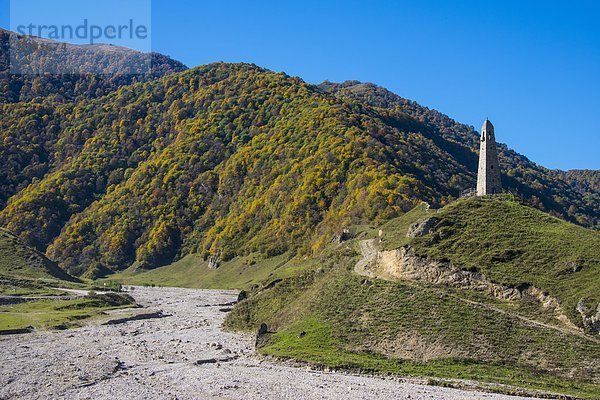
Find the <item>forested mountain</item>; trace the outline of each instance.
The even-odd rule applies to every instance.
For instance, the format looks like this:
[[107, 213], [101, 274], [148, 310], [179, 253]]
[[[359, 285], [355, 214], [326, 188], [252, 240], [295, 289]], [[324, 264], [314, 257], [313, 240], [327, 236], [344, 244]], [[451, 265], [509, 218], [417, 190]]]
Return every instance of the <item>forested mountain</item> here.
[[[475, 185], [477, 160], [477, 134], [474, 129], [375, 86], [357, 83], [310, 85], [299, 79], [250, 65], [217, 63], [157, 78], [139, 77], [146, 82], [105, 81], [92, 93], [65, 82], [64, 91], [53, 88], [35, 93], [36, 101], [6, 103], [2, 106], [0, 153], [0, 224], [36, 247], [73, 274], [97, 274], [130, 266], [157, 267], [191, 252], [219, 255], [224, 260], [254, 251], [273, 256], [288, 251], [310, 253], [323, 247], [333, 233], [354, 222], [380, 222], [400, 215], [422, 200], [441, 206], [456, 198], [460, 190]], [[585, 196], [554, 174], [501, 145], [505, 185], [522, 193], [533, 205], [559, 216], [591, 227], [598, 223], [598, 204], [586, 204]], [[22, 89], [37, 86], [6, 75], [11, 87], [21, 87], [10, 101], [32, 98]], [[96, 78], [83, 75], [83, 83]]]
[[[412, 207], [417, 199], [426, 197], [443, 201], [449, 195], [443, 184], [424, 185], [414, 177], [420, 173], [414, 161], [424, 165], [439, 163], [439, 174], [450, 176], [450, 172], [466, 171], [458, 162], [442, 162], [447, 157], [419, 135], [389, 127], [368, 109], [323, 96], [302, 81], [248, 65], [214, 64], [146, 84], [123, 88], [105, 98], [80, 106], [64, 106], [55, 110], [61, 123], [55, 154], [59, 166], [12, 198], [0, 216], [4, 225], [40, 248], [73, 272], [81, 272], [84, 266], [121, 268], [135, 261], [151, 267], [169, 261], [181, 250], [222, 252], [225, 259], [238, 252], [259, 251], [271, 254], [302, 247], [307, 251], [354, 218], [372, 219], [393, 217]], [[415, 154], [412, 160], [401, 155]]]
[[[106, 45], [68, 45], [41, 39], [18, 35], [0, 28], [0, 103], [50, 99], [56, 104], [86, 98], [93, 98], [105, 95], [121, 86], [137, 82], [144, 82], [170, 73], [183, 71], [187, 68], [181, 63], [161, 54], [155, 53], [146, 54], [125, 48]], [[9, 52], [13, 45], [13, 63], [19, 74], [11, 74], [11, 57]]]
[[[508, 148], [505, 144], [499, 143], [500, 162], [504, 174], [502, 178], [505, 186], [523, 196], [533, 205], [558, 217], [587, 226], [597, 226], [600, 222], [600, 197], [599, 171], [590, 170], [584, 171], [560, 171], [547, 169], [535, 164], [523, 156]], [[424, 133], [439, 146], [460, 160], [472, 170], [476, 170], [478, 161], [477, 155], [479, 134], [473, 127], [461, 124], [435, 110], [431, 110], [412, 101], [401, 97], [385, 89], [372, 84], [351, 81], [340, 84], [325, 82], [318, 87], [345, 100], [357, 101], [374, 107], [383, 115], [387, 115], [391, 124], [396, 120], [404, 121], [410, 118], [416, 119], [428, 128]]]
[[[1, 111], [0, 128], [3, 140], [0, 144], [0, 208], [4, 206], [7, 199], [28, 185], [35, 179], [40, 179], [62, 160], [56, 149], [61, 122], [56, 111], [63, 105], [68, 109], [72, 103], [103, 96], [125, 85], [153, 80], [165, 75], [187, 69], [183, 64], [159, 53], [144, 54], [130, 49], [104, 45], [84, 46], [66, 45], [68, 57], [63, 64], [71, 64], [73, 69], [82, 68], [81, 73], [65, 74], [33, 74], [35, 67], [39, 70], [52, 69], [52, 63], [58, 61], [47, 51], [35, 50], [49, 43], [62, 44], [31, 37], [26, 38], [0, 28], [0, 107]], [[26, 60], [21, 60], [23, 74], [11, 74], [10, 45], [17, 46]], [[150, 72], [142, 74], [129, 74], [130, 68], [150, 61]], [[85, 73], [86, 66], [101, 66], [106, 73], [98, 74]], [[69, 152], [62, 155], [69, 156]]]
[[558, 171], [569, 184], [574, 188], [585, 196], [594, 196], [596, 197], [595, 201], [600, 201], [598, 197], [600, 194], [600, 170], [570, 170], [568, 171]]

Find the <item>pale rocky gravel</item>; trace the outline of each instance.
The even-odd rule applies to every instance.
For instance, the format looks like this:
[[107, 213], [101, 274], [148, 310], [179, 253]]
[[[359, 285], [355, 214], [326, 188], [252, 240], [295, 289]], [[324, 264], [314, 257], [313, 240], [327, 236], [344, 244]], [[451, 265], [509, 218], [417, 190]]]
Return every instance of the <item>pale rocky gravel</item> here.
[[[237, 298], [237, 292], [229, 291], [138, 287], [131, 293], [144, 308], [144, 313], [160, 310], [169, 317], [132, 321], [116, 325], [92, 325], [68, 331], [34, 333], [0, 338], [0, 399], [268, 399], [469, 399], [519, 399], [515, 397], [423, 385], [418, 383], [340, 373], [318, 372], [268, 361], [254, 355], [254, 336], [223, 332], [220, 327], [227, 313], [220, 311]], [[224, 360], [217, 363], [196, 364], [197, 360]]]

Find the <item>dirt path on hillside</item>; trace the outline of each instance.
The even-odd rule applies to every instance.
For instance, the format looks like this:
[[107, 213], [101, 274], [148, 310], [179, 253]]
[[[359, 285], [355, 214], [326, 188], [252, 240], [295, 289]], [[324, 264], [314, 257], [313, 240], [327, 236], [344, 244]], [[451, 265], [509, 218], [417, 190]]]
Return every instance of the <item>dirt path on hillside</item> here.
[[526, 317], [525, 316], [483, 303], [459, 297], [460, 296], [450, 295], [453, 297], [463, 302], [476, 306], [485, 308], [492, 311], [520, 319], [522, 321], [530, 325], [554, 330], [564, 334], [577, 336], [582, 339], [596, 343], [600, 343], [600, 340], [586, 335], [582, 332], [565, 327], [561, 327], [545, 323]]
[[359, 243], [360, 248], [362, 257], [355, 265], [354, 271], [359, 275], [364, 276], [371, 278], [375, 278], [376, 277], [373, 271], [368, 268], [375, 262], [378, 250], [376, 247], [376, 239], [360, 240]]
[[161, 311], [167, 317], [125, 322], [112, 325], [96, 325], [68, 331], [37, 333], [0, 338], [2, 361], [0, 365], [0, 399], [7, 399], [203, 399], [396, 399], [400, 398], [425, 399], [516, 399], [513, 397], [422, 385], [418, 383], [337, 373], [316, 372], [305, 369], [268, 362], [254, 355], [252, 336], [223, 332], [220, 326], [237, 293], [230, 291], [153, 288], [136, 288], [131, 294], [146, 308], [145, 312]]

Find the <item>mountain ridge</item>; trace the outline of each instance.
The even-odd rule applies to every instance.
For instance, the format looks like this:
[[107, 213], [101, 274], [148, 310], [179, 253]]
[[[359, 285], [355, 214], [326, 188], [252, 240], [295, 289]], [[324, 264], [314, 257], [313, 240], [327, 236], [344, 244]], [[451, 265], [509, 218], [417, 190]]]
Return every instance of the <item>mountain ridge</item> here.
[[[149, 266], [158, 266], [170, 261], [171, 257], [180, 257], [190, 251], [200, 251], [206, 254], [221, 252], [231, 246], [225, 243], [244, 239], [257, 244], [247, 249], [263, 251], [270, 254], [287, 250], [285, 246], [277, 243], [283, 240], [267, 245], [274, 238], [264, 233], [261, 238], [258, 232], [252, 237], [240, 233], [240, 238], [232, 233], [237, 231], [235, 220], [245, 213], [251, 222], [261, 218], [266, 222], [271, 218], [266, 215], [258, 216], [257, 210], [243, 206], [232, 214], [233, 219], [221, 218], [221, 222], [211, 219], [227, 209], [217, 205], [219, 196], [230, 197], [233, 193], [227, 194], [228, 189], [223, 179], [229, 180], [236, 185], [245, 183], [247, 192], [244, 196], [252, 198], [256, 187], [260, 187], [258, 177], [252, 179], [256, 182], [252, 184], [242, 176], [234, 177], [240, 172], [247, 171], [247, 162], [242, 159], [261, 159], [255, 152], [261, 152], [267, 149], [272, 155], [277, 148], [287, 151], [296, 148], [290, 155], [295, 153], [303, 147], [298, 147], [303, 141], [312, 140], [313, 135], [305, 136], [309, 131], [304, 129], [302, 134], [290, 125], [290, 121], [295, 120], [297, 126], [317, 127], [319, 129], [330, 129], [320, 122], [315, 122], [312, 115], [306, 114], [308, 103], [320, 104], [328, 118], [334, 130], [327, 134], [327, 139], [319, 146], [332, 146], [326, 141], [337, 141], [341, 144], [346, 140], [350, 152], [342, 164], [327, 162], [329, 170], [336, 170], [335, 165], [346, 165], [350, 167], [359, 153], [370, 154], [371, 160], [361, 166], [372, 170], [378, 185], [384, 185], [374, 191], [375, 199], [366, 202], [372, 209], [376, 203], [382, 210], [369, 214], [364, 212], [368, 210], [358, 211], [357, 218], [376, 218], [380, 212], [389, 213], [390, 217], [409, 209], [417, 202], [427, 198], [435, 204], [448, 202], [459, 189], [473, 185], [475, 180], [474, 165], [473, 160], [477, 159], [474, 150], [456, 143], [464, 134], [462, 125], [441, 135], [441, 139], [436, 137], [436, 131], [410, 115], [404, 116], [392, 113], [382, 115], [375, 109], [358, 102], [340, 101], [334, 94], [320, 95], [318, 90], [298, 79], [275, 73], [247, 64], [214, 64], [182, 73], [169, 75], [159, 80], [130, 86], [125, 86], [105, 97], [91, 100], [90, 104], [63, 106], [59, 111], [58, 117], [63, 138], [55, 142], [63, 145], [73, 143], [64, 149], [70, 149], [61, 157], [64, 161], [73, 156], [76, 164], [71, 161], [59, 166], [41, 180], [29, 186], [11, 200], [0, 215], [0, 222], [44, 251], [48, 245], [47, 254], [54, 259], [61, 260], [67, 268], [75, 268], [82, 274], [83, 261], [70, 262], [74, 254], [85, 254], [81, 245], [87, 241], [83, 240], [73, 241], [74, 237], [83, 238], [81, 231], [85, 218], [82, 212], [93, 203], [98, 207], [105, 195], [113, 196], [109, 209], [121, 201], [106, 191], [111, 180], [118, 186], [128, 186], [122, 181], [149, 174], [149, 167], [144, 167], [146, 172], [133, 173], [130, 177], [122, 175], [125, 171], [124, 167], [136, 169], [140, 166], [155, 163], [160, 159], [160, 153], [166, 151], [164, 160], [168, 163], [156, 164], [153, 169], [175, 168], [172, 173], [188, 175], [191, 171], [182, 164], [183, 160], [192, 160], [189, 150], [201, 145], [208, 151], [213, 145], [212, 160], [206, 160], [208, 169], [201, 167], [197, 174], [203, 174], [205, 181], [197, 183], [201, 187], [206, 187], [212, 204], [210, 214], [205, 216], [208, 224], [204, 229], [196, 222], [191, 226], [187, 216], [174, 217], [182, 212], [179, 206], [174, 206], [174, 197], [165, 197], [159, 201], [163, 204], [152, 208], [156, 210], [166, 206], [170, 211], [159, 212], [155, 217], [143, 217], [145, 228], [140, 227], [133, 229], [122, 227], [117, 230], [125, 247], [116, 247], [117, 251], [110, 253], [117, 254], [123, 253], [123, 257], [116, 260], [98, 260], [97, 256], [90, 257], [93, 262], [100, 261], [101, 265], [96, 265], [96, 269], [103, 270], [107, 267], [120, 269], [128, 266], [131, 262], [144, 260], [143, 252], [148, 252]], [[333, 197], [329, 197], [322, 205], [315, 204], [312, 216], [321, 215], [318, 219], [291, 233], [297, 242], [308, 236], [314, 245], [348, 222], [341, 222], [346, 216], [334, 223], [323, 224], [323, 233], [316, 237], [312, 230], [307, 231], [308, 226], [316, 226], [323, 221], [324, 213]], [[160, 189], [163, 183], [149, 181], [145, 177], [143, 182], [131, 183], [129, 189], [121, 188], [123, 196], [130, 197], [135, 187], [156, 186], [155, 190], [164, 190], [169, 188]], [[292, 90], [289, 100], [297, 104], [295, 113], [280, 114], [282, 104], [277, 103], [283, 99], [286, 88]], [[267, 98], [269, 106], [275, 111], [260, 117], [272, 125], [267, 126], [268, 136], [253, 137], [263, 129], [257, 117], [264, 112], [261, 108]], [[108, 243], [103, 244], [97, 238], [86, 244], [94, 247], [93, 253], [100, 254]], [[113, 218], [112, 222], [106, 221], [106, 228], [112, 225], [115, 230], [115, 221], [122, 220], [127, 213], [126, 209], [122, 209]], [[297, 175], [299, 171], [295, 165], [302, 165], [302, 160], [298, 159], [294, 164], [284, 166], [284, 170]], [[400, 182], [408, 178], [405, 182], [408, 198], [397, 197], [402, 187], [390, 182]], [[84, 116], [87, 112], [88, 117], [80, 117], [79, 121], [65, 125], [65, 116], [77, 114]], [[281, 133], [280, 127], [284, 127], [286, 132], [295, 136], [277, 138], [274, 143], [268, 143], [276, 133]], [[64, 193], [56, 192], [60, 188], [57, 179], [64, 182], [71, 197], [65, 201]], [[201, 121], [206, 117], [215, 118], [222, 125], [211, 126]], [[237, 117], [243, 118], [239, 128], [232, 124], [234, 113], [232, 104], [237, 111]], [[342, 203], [328, 211], [331, 219], [336, 213], [335, 209], [344, 209], [343, 198], [339, 198]], [[305, 174], [301, 174], [310, 180], [304, 192], [316, 189], [315, 182]], [[358, 129], [360, 140], [356, 141], [347, 136], [354, 129]], [[114, 136], [114, 129], [131, 132], [119, 139]], [[160, 242], [159, 237], [169, 244], [158, 251], [152, 247]], [[216, 160], [224, 161], [223, 154], [226, 158], [233, 157], [231, 165], [227, 161], [219, 168]], [[81, 174], [86, 182], [78, 183], [71, 178]], [[329, 150], [324, 150], [326, 155], [323, 160], [334, 155], [333, 147]], [[40, 207], [40, 203], [57, 204], [52, 208]], [[132, 245], [143, 236], [147, 239], [141, 239], [146, 245]], [[128, 163], [122, 158], [129, 152], [133, 152]], [[182, 229], [186, 232], [192, 229], [191, 236], [199, 239], [188, 239], [189, 232], [182, 235]], [[180, 92], [175, 93], [173, 89], [176, 82], [180, 85]], [[270, 156], [263, 161], [270, 165], [275, 160]], [[116, 118], [120, 118], [122, 129], [115, 126]], [[455, 180], [455, 189], [450, 189], [447, 183]], [[150, 117], [150, 111], [154, 115], [162, 115], [161, 120]], [[89, 134], [80, 135], [81, 129], [85, 126]], [[26, 227], [31, 223], [40, 228], [33, 230]], [[218, 224], [229, 227], [222, 233], [218, 233], [221, 229]], [[289, 230], [285, 221], [278, 229]], [[218, 167], [226, 177], [211, 170]], [[79, 243], [76, 250], [66, 243]], [[354, 207], [358, 210], [364, 202], [358, 201]], [[240, 107], [239, 95], [243, 97], [244, 107]], [[224, 255], [226, 259], [232, 256], [229, 249]], [[263, 208], [272, 201], [262, 200]], [[214, 110], [218, 107], [224, 108], [217, 115]], [[185, 157], [180, 160], [166, 161], [180, 156]], [[78, 167], [90, 163], [91, 169]], [[452, 145], [439, 147], [439, 143], [448, 143]], [[244, 132], [255, 132], [249, 136], [243, 136]], [[166, 222], [183, 218], [183, 222]], [[93, 218], [100, 221], [104, 218], [99, 215]], [[383, 211], [391, 205], [386, 205], [389, 200], [392, 204], [388, 211]], [[180, 248], [189, 248], [184, 253], [180, 253]], [[355, 128], [344, 127], [349, 124], [354, 124]], [[474, 136], [474, 132], [466, 130], [467, 134]], [[191, 184], [191, 176], [189, 181], [181, 189]], [[148, 121], [148, 126], [144, 126], [143, 120]], [[230, 146], [230, 153], [223, 145]], [[111, 173], [114, 179], [106, 179]], [[421, 182], [428, 182], [428, 186], [423, 186]], [[359, 185], [354, 190], [362, 191]], [[239, 145], [240, 153], [234, 149]], [[176, 251], [166, 249], [173, 246]], [[76, 143], [71, 135], [75, 133]], [[461, 154], [468, 154], [461, 160]], [[160, 173], [167, 176], [167, 170]], [[351, 203], [357, 200], [345, 199]], [[276, 182], [271, 179], [269, 186]], [[220, 103], [215, 102], [220, 95]], [[200, 127], [190, 131], [195, 125]], [[71, 239], [66, 238], [71, 235], [76, 235]], [[329, 184], [338, 185], [330, 180]], [[99, 166], [98, 172], [92, 172]], [[394, 171], [400, 174], [394, 177]], [[114, 211], [105, 214], [114, 215]], [[254, 78], [254, 85], [249, 85]], [[121, 175], [114, 175], [115, 170]], [[141, 236], [138, 229], [143, 229]], [[158, 235], [153, 240], [151, 235]], [[333, 113], [328, 109], [336, 109]], [[315, 160], [315, 168], [319, 162]], [[232, 207], [230, 203], [224, 207]], [[103, 155], [105, 149], [109, 152]], [[380, 165], [380, 170], [374, 165]], [[283, 234], [282, 239], [289, 234]], [[134, 258], [133, 252], [138, 253]], [[444, 164], [438, 161], [445, 160]], [[302, 244], [297, 247], [307, 246]], [[384, 200], [386, 196], [391, 198]]]
[[[176, 72], [187, 70], [187, 66], [160, 53], [144, 53], [123, 47], [105, 45], [95, 46], [69, 45], [61, 42], [21, 35], [5, 30], [0, 30], [0, 104], [33, 101], [39, 102], [50, 99], [58, 104], [103, 96], [124, 85], [147, 81]], [[66, 47], [59, 51], [45, 50], [43, 45], [48, 43]], [[69, 73], [51, 73], [57, 68], [71, 68]], [[17, 70], [18, 74], [10, 72], [12, 67]]]
[[[295, 250], [309, 254], [321, 248], [332, 234], [356, 221], [382, 221], [402, 214], [424, 199], [436, 207], [455, 200], [462, 189], [475, 186], [477, 159], [477, 131], [468, 126], [372, 84], [352, 82], [315, 85], [250, 64], [215, 63], [130, 84], [107, 86], [108, 93], [66, 102], [47, 97], [42, 103], [26, 102], [4, 103], [0, 154], [7, 162], [0, 170], [1, 199], [0, 223], [77, 275], [92, 271], [122, 270], [133, 264], [149, 268], [167, 264], [192, 252], [229, 259], [234, 256], [257, 251], [269, 256]], [[556, 216], [588, 226], [598, 225], [599, 204], [564, 181], [562, 176], [537, 165], [500, 144], [500, 157], [505, 187], [519, 192], [531, 204]]]

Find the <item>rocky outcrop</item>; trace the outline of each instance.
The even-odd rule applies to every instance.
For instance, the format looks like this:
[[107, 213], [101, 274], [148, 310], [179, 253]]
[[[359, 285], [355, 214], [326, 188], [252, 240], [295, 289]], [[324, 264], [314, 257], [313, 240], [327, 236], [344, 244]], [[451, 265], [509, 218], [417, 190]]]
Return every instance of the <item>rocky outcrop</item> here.
[[413, 238], [423, 236], [434, 232], [436, 226], [439, 221], [438, 217], [431, 217], [420, 222], [416, 222], [410, 226], [407, 233], [407, 237]]
[[450, 285], [468, 289], [487, 290], [492, 284], [483, 274], [476, 272], [466, 271], [456, 267], [450, 262], [432, 259], [416, 255], [414, 249], [410, 246], [406, 246], [395, 250], [378, 252], [375, 264], [378, 271], [393, 278], [405, 280], [425, 282], [436, 284]]
[[332, 244], [333, 243], [340, 244], [350, 239], [351, 237], [351, 233], [349, 229], [345, 228], [339, 232], [334, 235], [331, 239]]
[[589, 308], [583, 299], [578, 302], [576, 309], [580, 314], [582, 318], [583, 325], [585, 329], [595, 333], [600, 333], [600, 305], [599, 303], [594, 313], [594, 308]]
[[221, 261], [221, 255], [219, 251], [218, 253], [209, 255], [207, 259], [208, 267], [211, 269], [218, 269], [220, 265]]
[[255, 344], [255, 348], [258, 348], [257, 349], [261, 347], [267, 342], [268, 338], [269, 330], [267, 324], [263, 323], [262, 323], [259, 328], [256, 337]]
[[557, 315], [561, 315], [559, 301], [532, 285], [524, 284], [514, 287], [498, 284], [493, 282], [483, 274], [477, 271], [464, 270], [456, 266], [452, 262], [432, 259], [428, 257], [416, 255], [414, 249], [409, 245], [395, 250], [378, 252], [374, 267], [376, 274], [384, 277], [405, 280], [429, 283], [439, 285], [453, 286], [458, 288], [486, 292], [500, 299], [517, 300], [528, 298], [536, 300], [542, 307], [554, 311]]

